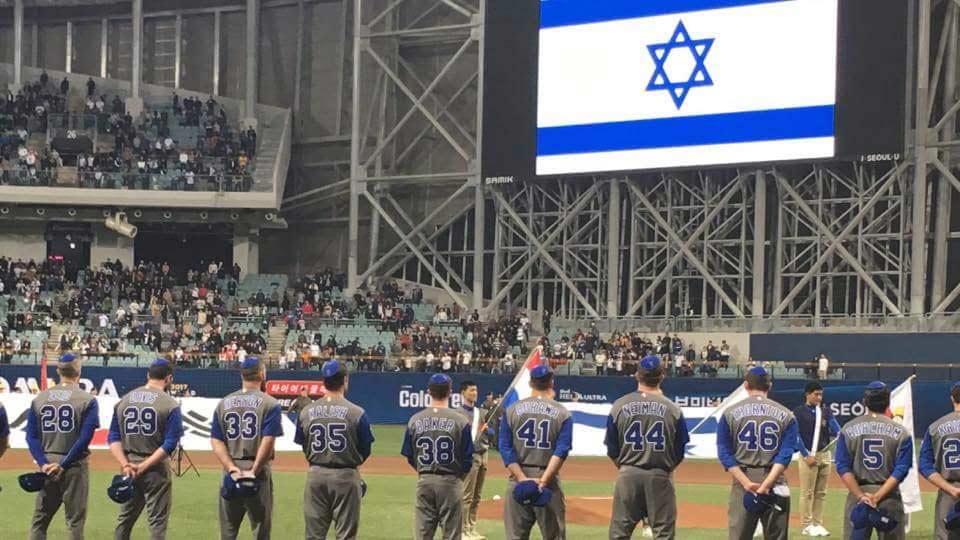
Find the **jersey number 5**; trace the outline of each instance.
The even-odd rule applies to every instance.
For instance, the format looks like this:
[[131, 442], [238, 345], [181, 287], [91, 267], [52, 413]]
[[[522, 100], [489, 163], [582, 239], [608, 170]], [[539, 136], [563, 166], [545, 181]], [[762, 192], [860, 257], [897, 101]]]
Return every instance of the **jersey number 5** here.
[[864, 467], [869, 470], [876, 470], [882, 468], [884, 464], [884, 456], [882, 452], [884, 441], [883, 439], [876, 439], [866, 438], [862, 440], [862, 462]]
[[744, 445], [750, 451], [760, 451], [771, 452], [778, 449], [780, 440], [779, 433], [779, 425], [773, 421], [759, 422], [750, 420], [743, 425], [737, 436], [739, 444]]
[[643, 428], [643, 423], [640, 421], [633, 421], [624, 433], [624, 442], [631, 445], [634, 452], [643, 452], [646, 443], [650, 443], [654, 451], [661, 452], [665, 450], [664, 422], [660, 421], [654, 422], [644, 435]]

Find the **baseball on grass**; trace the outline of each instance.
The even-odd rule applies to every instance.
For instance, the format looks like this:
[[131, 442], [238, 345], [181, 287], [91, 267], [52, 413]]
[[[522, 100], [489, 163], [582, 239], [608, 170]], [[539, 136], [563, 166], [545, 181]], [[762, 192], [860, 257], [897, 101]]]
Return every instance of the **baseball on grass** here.
[[494, 495], [493, 498], [494, 501], [499, 501], [501, 498], [501, 496], [499, 495]]

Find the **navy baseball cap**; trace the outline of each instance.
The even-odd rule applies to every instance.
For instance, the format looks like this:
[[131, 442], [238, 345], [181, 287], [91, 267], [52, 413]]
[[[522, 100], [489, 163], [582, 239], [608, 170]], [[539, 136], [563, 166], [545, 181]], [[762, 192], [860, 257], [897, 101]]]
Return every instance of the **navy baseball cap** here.
[[30, 473], [23, 474], [18, 477], [18, 483], [23, 490], [27, 492], [37, 492], [43, 489], [48, 477], [45, 473], [39, 471]]
[[541, 490], [535, 480], [526, 480], [516, 484], [513, 491], [513, 496], [516, 502], [522, 505], [540, 507], [546, 506], [552, 498], [552, 490], [546, 487]]
[[135, 490], [133, 478], [122, 475], [115, 475], [110, 485], [107, 489], [107, 494], [110, 499], [119, 504], [125, 503], [131, 500], [135, 494]]
[[548, 378], [552, 373], [551, 369], [546, 365], [539, 365], [530, 370], [530, 376], [532, 380], [544, 380]]
[[169, 366], [170, 362], [166, 358], [162, 358], [158, 357], [159, 358], [154, 359], [152, 363], [151, 362], [151, 367], [164, 366]]
[[886, 384], [880, 381], [872, 381], [865, 389], [872, 391], [884, 390], [888, 387]]
[[954, 506], [952, 511], [944, 518], [944, 522], [946, 529], [951, 531], [960, 529], [960, 501], [954, 505]]
[[72, 353], [66, 353], [60, 357], [59, 362], [60, 364], [69, 363], [73, 362], [77, 360], [77, 357]]
[[640, 362], [640, 367], [645, 370], [650, 371], [654, 370], [660, 367], [661, 363], [659, 356], [654, 355], [650, 355], [643, 358]]
[[331, 378], [341, 373], [345, 373], [346, 371], [344, 367], [336, 360], [329, 360], [322, 365], [321, 371], [321, 375], [323, 379]]
[[764, 367], [760, 366], [755, 366], [750, 368], [747, 373], [754, 376], [763, 377], [768, 376], [768, 372]]
[[759, 494], [747, 491], [744, 495], [743, 500], [744, 509], [753, 514], [761, 514], [772, 508], [776, 507], [776, 497], [772, 494]]
[[856, 505], [851, 512], [850, 517], [850, 521], [854, 528], [854, 533], [852, 537], [855, 540], [859, 538], [865, 539], [869, 539], [871, 529], [875, 529], [879, 532], [889, 532], [893, 530], [898, 526], [898, 522], [882, 511], [871, 507], [865, 503], [861, 502]]
[[253, 356], [247, 356], [240, 364], [240, 369], [250, 369], [254, 368], [259, 367], [260, 363], [259, 357]]
[[431, 385], [452, 385], [452, 380], [448, 375], [441, 373], [437, 373], [430, 376], [428, 384]]
[[225, 474], [221, 488], [221, 497], [226, 500], [230, 501], [239, 498], [248, 498], [254, 496], [259, 492], [260, 486], [260, 481], [255, 478], [246, 477], [237, 479], [234, 479], [230, 473]]

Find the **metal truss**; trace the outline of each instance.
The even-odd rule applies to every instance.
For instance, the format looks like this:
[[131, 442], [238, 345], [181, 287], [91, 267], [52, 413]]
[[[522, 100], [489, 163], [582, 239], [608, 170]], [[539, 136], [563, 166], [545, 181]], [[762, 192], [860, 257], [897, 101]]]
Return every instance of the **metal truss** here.
[[[349, 190], [348, 288], [355, 289], [370, 277], [406, 272], [412, 260], [418, 280], [439, 287], [464, 308], [481, 305], [483, 297], [483, 259], [484, 237], [484, 193], [479, 177], [479, 129], [481, 118], [484, 0], [353, 0], [354, 27], [352, 131]], [[472, 241], [472, 249], [451, 255], [451, 236], [447, 234], [447, 252], [441, 254], [435, 242], [451, 223], [470, 211], [474, 225], [461, 229], [460, 242]], [[370, 248], [367, 267], [360, 271], [360, 214], [369, 215]], [[433, 206], [419, 213], [411, 212], [412, 202], [430, 199]], [[381, 249], [389, 241], [390, 249]]]

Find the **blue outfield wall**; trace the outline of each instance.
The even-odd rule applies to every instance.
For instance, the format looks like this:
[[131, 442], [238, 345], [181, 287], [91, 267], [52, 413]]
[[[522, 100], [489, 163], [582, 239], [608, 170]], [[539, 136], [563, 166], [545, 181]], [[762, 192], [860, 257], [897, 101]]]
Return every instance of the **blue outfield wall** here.
[[[866, 333], [796, 333], [752, 334], [750, 338], [750, 353], [754, 358], [766, 361], [805, 362], [822, 353], [826, 354], [834, 367], [843, 362], [863, 364], [887, 363], [892, 364], [917, 364], [917, 368], [883, 368], [884, 377], [905, 377], [915, 373], [920, 379], [933, 380], [942, 380], [960, 377], [960, 333]], [[857, 368], [846, 368], [847, 378], [861, 379], [875, 377], [877, 369]], [[955, 369], [923, 367], [925, 364], [957, 364]]]
[[[366, 409], [372, 422], [380, 424], [403, 424], [415, 412], [425, 405], [427, 375], [422, 373], [356, 373], [351, 376], [348, 398]], [[579, 400], [590, 403], [609, 403], [636, 388], [636, 382], [630, 377], [576, 377], [559, 376], [555, 382], [559, 401]], [[663, 388], [669, 397], [685, 407], [707, 406], [728, 395], [739, 386], [740, 380], [724, 379], [685, 378], [667, 380]], [[916, 428], [919, 434], [931, 423], [951, 410], [949, 394], [952, 382], [942, 381], [915, 381], [913, 389]], [[185, 384], [202, 397], [222, 397], [240, 387], [239, 372], [231, 370], [181, 369], [176, 372], [174, 384]], [[106, 395], [114, 392], [121, 395], [144, 383], [147, 370], [135, 368], [111, 368], [85, 367], [82, 374], [85, 384], [90, 384]], [[828, 381], [824, 383], [826, 401], [842, 423], [864, 412], [861, 402], [863, 389], [868, 381]], [[782, 380], [775, 383], [771, 397], [793, 409], [803, 402], [805, 380]], [[509, 376], [477, 374], [467, 375], [453, 374], [454, 390], [462, 380], [469, 379], [479, 384], [481, 397], [488, 392], [503, 393], [513, 378]], [[38, 368], [34, 366], [6, 366], [0, 366], [0, 377], [6, 385], [15, 385], [37, 377]], [[307, 371], [274, 371], [269, 373], [269, 380], [316, 380], [319, 373]], [[891, 379], [885, 381], [893, 387], [904, 381]], [[49, 376], [56, 376], [51, 366]]]

